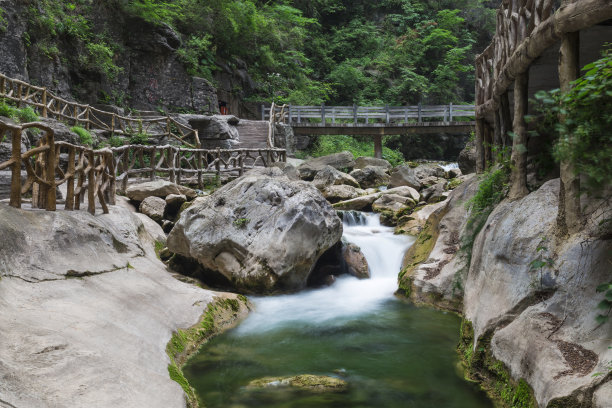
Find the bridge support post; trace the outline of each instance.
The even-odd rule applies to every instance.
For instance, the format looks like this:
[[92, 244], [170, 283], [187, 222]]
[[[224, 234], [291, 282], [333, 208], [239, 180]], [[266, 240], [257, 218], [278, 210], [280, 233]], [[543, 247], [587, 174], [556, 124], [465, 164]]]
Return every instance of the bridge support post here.
[[484, 160], [484, 141], [485, 121], [482, 119], [476, 119], [475, 126], [475, 142], [476, 164], [476, 173], [482, 173], [485, 167]]
[[529, 193], [526, 182], [527, 148], [527, 134], [526, 123], [524, 118], [527, 113], [528, 107], [528, 71], [516, 76], [514, 86], [514, 115], [513, 130], [515, 135], [513, 142], [511, 158], [512, 167], [510, 179], [510, 186], [509, 198], [512, 200], [520, 199]]
[[379, 134], [374, 136], [374, 154], [375, 158], [382, 159], [382, 135]]
[[[557, 223], [562, 234], [572, 233], [580, 230], [582, 222], [582, 213], [580, 205], [580, 181], [579, 176], [575, 174], [575, 169], [573, 165], [566, 161], [561, 161], [560, 166], [560, 180], [559, 205]], [[579, 32], [567, 33], [562, 39], [559, 56], [559, 73], [560, 87], [562, 92], [566, 92], [570, 90], [571, 86], [571, 82], [577, 79], [579, 75]], [[559, 120], [564, 121], [565, 117], [560, 115]]]

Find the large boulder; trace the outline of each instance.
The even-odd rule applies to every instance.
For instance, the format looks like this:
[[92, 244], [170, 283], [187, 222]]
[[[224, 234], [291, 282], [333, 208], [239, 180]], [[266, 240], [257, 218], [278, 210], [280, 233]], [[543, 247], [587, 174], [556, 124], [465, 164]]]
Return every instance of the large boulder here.
[[227, 184], [208, 197], [198, 198], [193, 205], [183, 212], [168, 238], [168, 248], [173, 252], [196, 259], [204, 268], [222, 274], [239, 290], [254, 293], [268, 293], [278, 291], [295, 291], [303, 288], [318, 258], [341, 239], [342, 223], [331, 206], [316, 188], [307, 182], [290, 180], [277, 168], [252, 170], [243, 176]]
[[437, 164], [433, 163], [424, 163], [413, 169], [416, 176], [420, 180], [424, 180], [431, 177], [440, 178], [445, 178], [446, 174], [445, 170]]
[[300, 165], [299, 164], [298, 170], [302, 179], [310, 181], [314, 179], [315, 175], [326, 166], [331, 166], [340, 171], [349, 172], [354, 168], [355, 162], [353, 154], [345, 150], [344, 152], [333, 154], [312, 159], [306, 161]]
[[402, 186], [408, 186], [418, 190], [422, 187], [421, 181], [418, 178], [414, 169], [407, 164], [403, 164], [394, 168], [391, 173], [389, 184], [389, 188], [392, 188]]
[[429, 187], [422, 191], [422, 198], [430, 204], [439, 202], [443, 201], [447, 198], [448, 194], [445, 189], [446, 182], [440, 182]]
[[472, 140], [467, 143], [465, 147], [460, 153], [457, 160], [460, 169], [462, 174], [467, 174], [476, 172], [476, 147], [475, 142], [476, 141]]
[[387, 160], [383, 159], [373, 158], [375, 157], [360, 156], [355, 161], [355, 169], [362, 169], [369, 166], [382, 167], [386, 170], [388, 170], [392, 168], [391, 164]]
[[336, 185], [346, 185], [351, 186], [356, 188], [360, 188], [360, 184], [358, 182], [354, 177], [350, 175], [340, 171], [331, 166], [325, 166], [319, 171], [318, 171], [313, 180], [313, 184], [320, 190], [322, 190], [329, 186]]
[[383, 194], [372, 204], [372, 208], [375, 212], [379, 212], [390, 211], [396, 213], [406, 208], [414, 208], [416, 205], [415, 201], [410, 198], [402, 196], [395, 194]]
[[419, 202], [420, 198], [420, 195], [418, 191], [411, 187], [405, 186], [398, 187], [392, 188], [381, 192], [382, 195], [389, 194], [394, 194], [410, 198], [416, 202]]
[[371, 188], [378, 187], [382, 185], [386, 185], [389, 181], [389, 176], [386, 172], [385, 168], [381, 167], [370, 166], [366, 166], [365, 168], [353, 170], [350, 175], [355, 178], [362, 188]]
[[236, 148], [239, 144], [239, 133], [236, 126], [240, 121], [237, 117], [230, 115], [215, 115], [211, 116], [199, 115], [186, 115], [179, 115], [179, 119], [186, 122], [194, 129], [198, 130], [198, 134], [203, 148], [214, 148], [218, 147], [226, 149]]
[[125, 194], [132, 200], [137, 201], [143, 201], [145, 198], [153, 196], [166, 199], [165, 198], [171, 194], [184, 195], [189, 199], [193, 199], [198, 196], [195, 191], [187, 187], [186, 187], [160, 179], [158, 180], [129, 185]]

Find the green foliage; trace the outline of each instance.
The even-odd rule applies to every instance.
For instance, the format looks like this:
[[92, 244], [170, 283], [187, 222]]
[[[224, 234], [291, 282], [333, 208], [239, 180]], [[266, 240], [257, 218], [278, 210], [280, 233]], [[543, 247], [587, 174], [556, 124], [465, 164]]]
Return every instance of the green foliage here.
[[216, 50], [212, 45], [210, 33], [200, 37], [193, 34], [186, 42], [183, 47], [178, 50], [178, 54], [183, 63], [185, 64], [190, 75], [197, 76], [212, 80], [213, 71], [215, 66], [215, 56]]
[[[313, 157], [318, 157], [340, 152], [345, 151], [350, 151], [356, 157], [365, 156], [374, 157], [374, 143], [371, 137], [356, 137], [344, 135], [337, 135], [329, 136], [325, 135], [319, 137], [314, 146], [306, 152]], [[403, 156], [399, 151], [393, 150], [383, 146], [383, 158], [387, 160], [394, 166], [398, 165], [404, 162]]]
[[110, 147], [119, 147], [123, 145], [124, 144], [123, 139], [117, 136], [111, 136], [107, 141]]
[[31, 107], [18, 108], [13, 105], [11, 101], [7, 101], [8, 100], [4, 99], [0, 100], [0, 115], [16, 121], [20, 123], [36, 122], [39, 118], [38, 116]]
[[83, 128], [78, 126], [73, 126], [70, 130], [78, 135], [80, 140], [81, 144], [89, 146], [93, 146], [93, 138], [90, 132], [87, 130]]
[[250, 221], [248, 218], [239, 218], [233, 221], [233, 225], [241, 229], [246, 228], [246, 227]]
[[[557, 90], [549, 92], [539, 92], [536, 96], [540, 106], [539, 110], [546, 120], [555, 124], [556, 140], [554, 148], [554, 156], [557, 161], [565, 161], [573, 165], [576, 174], [585, 175], [586, 191], [591, 193], [601, 191], [602, 184], [609, 184], [612, 170], [612, 134], [609, 130], [612, 126], [612, 117], [609, 113], [612, 109], [612, 45], [608, 45], [604, 50], [602, 58], [584, 67], [585, 74], [580, 78], [572, 83], [571, 89], [564, 94]], [[559, 116], [563, 116], [563, 120], [557, 120]]]

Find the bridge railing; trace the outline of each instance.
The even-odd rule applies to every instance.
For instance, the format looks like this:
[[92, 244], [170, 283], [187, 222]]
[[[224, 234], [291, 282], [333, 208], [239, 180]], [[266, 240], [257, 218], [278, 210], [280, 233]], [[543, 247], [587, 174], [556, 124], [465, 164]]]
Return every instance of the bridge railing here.
[[[197, 185], [200, 189], [204, 187], [204, 176], [225, 174], [242, 175], [246, 170], [259, 166], [269, 167], [276, 162], [287, 162], [286, 150], [273, 148], [255, 149], [210, 150], [185, 148], [173, 146], [154, 146], [132, 145], [97, 150], [60, 141], [55, 141], [54, 130], [43, 123], [36, 122], [19, 125], [0, 121], [0, 141], [7, 137], [11, 142], [11, 158], [0, 164], [0, 170], [11, 169], [11, 183], [9, 205], [20, 209], [23, 201], [31, 196], [31, 207], [54, 211], [61, 200], [57, 200], [57, 187], [66, 184], [65, 210], [79, 210], [86, 196], [90, 213], [95, 214], [97, 198], [104, 213], [108, 213], [108, 204], [114, 204], [118, 182], [126, 190], [130, 177], [143, 177], [153, 180], [162, 178], [181, 184]], [[22, 153], [22, 138], [24, 130], [35, 128], [43, 133], [37, 146]]]
[[113, 135], [129, 136], [140, 133], [145, 133], [152, 137], [166, 137], [174, 139], [190, 147], [200, 147], [200, 142], [197, 130], [183, 124], [169, 116], [123, 116], [118, 114], [97, 109], [91, 106], [68, 101], [54, 94], [46, 88], [32, 85], [23, 81], [0, 74], [0, 97], [13, 102], [19, 107], [24, 106], [30, 106], [42, 116], [51, 118], [88, 129], [96, 129], [108, 131]]
[[[457, 118], [473, 118], [475, 114], [475, 105], [456, 105], [450, 104], [447, 105], [386, 106], [378, 107], [352, 106], [328, 106], [324, 105], [314, 106], [302, 106], [286, 105], [284, 115], [285, 123], [295, 125], [317, 123], [323, 124], [350, 123], [356, 126], [362, 126], [375, 123], [383, 123], [391, 125], [407, 124], [435, 120], [446, 122], [450, 122]], [[269, 120], [272, 108], [262, 105], [262, 120]], [[274, 111], [278, 116], [278, 109]]]

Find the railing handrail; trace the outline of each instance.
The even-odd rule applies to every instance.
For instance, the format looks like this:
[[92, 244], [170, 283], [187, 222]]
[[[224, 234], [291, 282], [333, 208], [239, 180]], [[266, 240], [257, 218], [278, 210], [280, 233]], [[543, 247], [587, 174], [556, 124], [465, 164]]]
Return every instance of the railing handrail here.
[[[16, 102], [18, 106], [25, 104], [38, 110], [42, 117], [53, 117], [63, 120], [71, 121], [74, 125], [82, 125], [87, 129], [97, 129], [109, 131], [113, 134], [133, 134], [136, 127], [138, 131], [148, 131], [156, 125], [164, 130], [158, 136], [166, 136], [177, 140], [187, 145], [199, 148], [200, 144], [197, 130], [179, 122], [169, 115], [152, 117], [140, 116], [136, 117], [130, 116], [125, 116], [95, 108], [90, 105], [67, 100], [54, 94], [45, 87], [39, 87], [18, 79], [12, 78], [0, 73], [0, 97]], [[189, 143], [186, 139], [193, 136], [193, 144]]]
[[443, 118], [445, 123], [452, 122], [454, 117], [475, 117], [475, 105], [459, 104], [435, 105], [385, 106], [329, 106], [324, 104], [316, 106], [283, 105], [281, 109], [273, 103], [269, 108], [262, 104], [261, 110], [262, 114], [262, 120], [272, 121], [272, 112], [281, 119], [276, 122], [292, 124], [301, 123], [302, 119], [318, 119], [323, 123], [333, 123], [337, 120], [343, 120], [352, 119], [356, 126], [368, 125], [370, 120], [383, 119], [386, 123], [397, 122], [397, 118], [407, 124], [412, 122], [407, 119], [417, 118], [419, 123], [425, 119], [438, 118]]
[[[61, 141], [54, 141], [54, 130], [40, 121], [18, 125], [0, 120], [0, 138], [9, 132], [11, 136], [11, 159], [0, 164], [0, 170], [11, 168], [11, 193], [8, 205], [21, 209], [22, 195], [32, 191], [32, 206], [52, 211], [56, 209], [56, 188], [60, 185], [67, 183], [65, 210], [78, 210], [86, 191], [88, 198], [88, 211], [95, 215], [95, 200], [97, 196], [104, 213], [108, 213], [108, 204], [115, 204], [116, 183], [120, 181], [124, 192], [127, 188], [130, 175], [148, 176], [151, 180], [166, 178], [175, 183], [187, 182], [196, 184], [203, 189], [203, 175], [210, 173], [220, 175], [224, 172], [243, 174], [245, 170], [261, 165], [267, 167], [275, 162], [287, 160], [286, 149], [268, 148], [213, 149], [187, 148], [170, 145], [158, 146], [132, 145], [97, 150]], [[22, 132], [30, 128], [42, 129], [44, 133], [38, 146], [21, 153]], [[27, 179], [23, 186], [21, 178], [22, 166], [26, 169]], [[60, 155], [67, 150], [68, 156], [67, 160]]]

